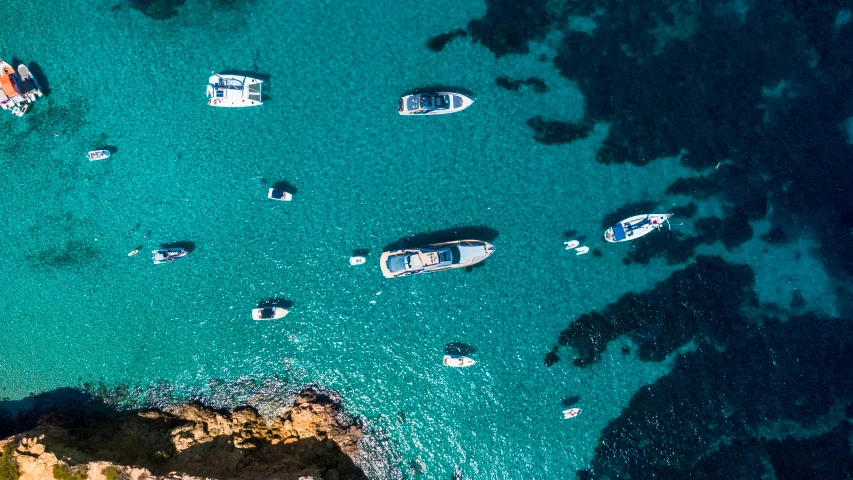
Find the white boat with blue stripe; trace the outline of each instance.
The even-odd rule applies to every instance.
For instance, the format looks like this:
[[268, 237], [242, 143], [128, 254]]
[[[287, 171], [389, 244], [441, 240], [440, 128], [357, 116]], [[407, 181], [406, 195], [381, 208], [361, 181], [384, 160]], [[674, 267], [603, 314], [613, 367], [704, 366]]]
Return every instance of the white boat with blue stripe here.
[[624, 220], [609, 228], [604, 234], [605, 240], [612, 243], [616, 243], [634, 240], [662, 227], [663, 223], [668, 221], [672, 214], [647, 214], [634, 216]]

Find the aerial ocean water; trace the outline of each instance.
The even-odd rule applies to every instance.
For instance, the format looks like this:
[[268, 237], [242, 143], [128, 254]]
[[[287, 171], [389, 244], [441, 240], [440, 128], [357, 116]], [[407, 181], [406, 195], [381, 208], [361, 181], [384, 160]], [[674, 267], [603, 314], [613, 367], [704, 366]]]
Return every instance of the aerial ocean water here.
[[[334, 391], [367, 432], [359, 465], [374, 479], [481, 479], [576, 478], [850, 478], [853, 405], [853, 283], [853, 2], [776, 0], [631, 2], [466, 0], [345, 2], [258, 0], [85, 0], [62, 2], [14, 1], [21, 27], [0, 32], [0, 59], [29, 64], [46, 93], [22, 119], [0, 111], [0, 257], [0, 411], [14, 409], [27, 396], [70, 387], [87, 389], [123, 405], [160, 406], [198, 399], [217, 406], [251, 405], [271, 416], [307, 384]], [[377, 258], [388, 247], [463, 238], [490, 240], [498, 251], [480, 266], [407, 278], [383, 279]], [[206, 106], [205, 87], [211, 72], [251, 72], [264, 78], [264, 106], [223, 110]], [[406, 92], [442, 86], [473, 93], [475, 105], [458, 114], [427, 117], [397, 115], [397, 99]], [[633, 214], [674, 212], [670, 227], [624, 245], [604, 242], [604, 229]], [[190, 247], [189, 258], [169, 265], [152, 265], [149, 252], [163, 243]], [[249, 311], [265, 301], [289, 305], [290, 315], [274, 322], [253, 322]], [[463, 352], [478, 362], [465, 370], [441, 366], [445, 352]], [[265, 191], [284, 184], [294, 193], [292, 202], [271, 202]], [[88, 162], [86, 152], [104, 146], [115, 151], [108, 161]], [[591, 249], [579, 257], [562, 244], [574, 238]], [[354, 251], [367, 251], [366, 265], [349, 266]], [[581, 416], [564, 421], [561, 410], [581, 407]]]

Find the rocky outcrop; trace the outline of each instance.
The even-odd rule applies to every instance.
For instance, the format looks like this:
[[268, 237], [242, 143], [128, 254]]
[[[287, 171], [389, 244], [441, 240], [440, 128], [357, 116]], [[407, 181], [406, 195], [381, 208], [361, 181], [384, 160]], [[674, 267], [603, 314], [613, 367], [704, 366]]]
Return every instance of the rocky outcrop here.
[[338, 404], [316, 390], [306, 390], [298, 396], [292, 408], [283, 415], [268, 421], [251, 408], [238, 409], [232, 412], [218, 411], [199, 404], [190, 404], [167, 411], [151, 410], [116, 414], [112, 417], [85, 418], [60, 412], [44, 416], [38, 428], [0, 441], [0, 447], [10, 444], [14, 449], [10, 458], [18, 465], [22, 480], [52, 479], [55, 467], [80, 474], [80, 478], [149, 480], [164, 479], [212, 479], [231, 480], [273, 478], [283, 480], [347, 480], [366, 479], [365, 473], [352, 462], [358, 453], [362, 430], [359, 425], [342, 421]]

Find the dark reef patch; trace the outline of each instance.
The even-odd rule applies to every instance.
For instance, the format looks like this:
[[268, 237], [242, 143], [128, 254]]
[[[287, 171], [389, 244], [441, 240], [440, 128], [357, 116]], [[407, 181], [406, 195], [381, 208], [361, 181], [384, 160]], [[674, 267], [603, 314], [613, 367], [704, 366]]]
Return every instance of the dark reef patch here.
[[439, 52], [443, 50], [449, 42], [456, 38], [465, 37], [467, 36], [467, 31], [461, 28], [450, 32], [437, 35], [429, 39], [426, 44], [428, 49], [434, 52]]
[[542, 39], [549, 31], [553, 20], [552, 15], [547, 8], [547, 0], [528, 0], [521, 2], [514, 0], [486, 0], [487, 10], [484, 18], [469, 21], [468, 30], [475, 42], [479, 42], [498, 57], [508, 54], [525, 54], [529, 52], [528, 41]]
[[673, 265], [685, 263], [693, 257], [696, 247], [702, 244], [711, 244], [717, 240], [716, 231], [711, 235], [686, 236], [674, 230], [662, 229], [658, 232], [653, 232], [645, 237], [642, 242], [635, 242], [626, 254], [626, 263], [648, 264], [655, 257], [665, 257], [668, 265]]
[[510, 80], [508, 77], [503, 76], [496, 78], [496, 84], [500, 87], [510, 91], [517, 91], [526, 86], [531, 86], [536, 93], [544, 93], [548, 91], [548, 88], [544, 81], [535, 77], [529, 77], [524, 80]]
[[665, 478], [669, 479], [760, 478], [752, 475], [740, 476], [736, 472], [753, 473], [760, 470], [761, 463], [772, 463], [777, 478], [850, 478], [850, 424], [845, 421], [828, 433], [804, 440], [767, 441], [757, 438], [759, 428], [772, 428], [776, 422], [792, 422], [805, 428], [815, 428], [834, 407], [853, 402], [853, 378], [848, 374], [853, 365], [853, 356], [837, 354], [853, 349], [853, 324], [850, 320], [803, 315], [783, 322], [768, 317], [761, 325], [748, 322], [735, 322], [724, 351], [701, 341], [696, 351], [678, 356], [673, 371], [636, 393], [622, 413], [605, 427], [588, 470], [579, 473], [578, 478]]
[[624, 335], [632, 339], [638, 346], [639, 359], [646, 361], [660, 361], [694, 338], [705, 339], [724, 346], [727, 342], [733, 327], [742, 321], [739, 309], [749, 297], [748, 291], [755, 281], [751, 268], [746, 265], [729, 264], [719, 257], [699, 256], [694, 263], [676, 272], [650, 290], [642, 293], [628, 293], [599, 312], [584, 313], [559, 334], [558, 345], [571, 347], [579, 354], [573, 363], [578, 366], [586, 366], [597, 362], [608, 343]]
[[130, 0], [130, 4], [131, 8], [138, 10], [145, 16], [154, 20], [166, 20], [176, 17], [179, 13], [178, 8], [185, 4], [187, 0]]
[[772, 245], [785, 244], [789, 242], [789, 238], [785, 232], [781, 227], [775, 227], [767, 233], [760, 236], [760, 239], [764, 242]]
[[554, 120], [547, 120], [540, 116], [537, 116], [527, 121], [527, 125], [534, 130], [534, 140], [545, 145], [563, 144], [572, 142], [578, 139], [586, 138], [592, 130], [594, 124], [586, 122], [577, 125], [565, 122]]
[[99, 251], [87, 242], [77, 241], [68, 241], [64, 246], [57, 248], [50, 248], [27, 256], [27, 260], [30, 266], [37, 268], [53, 269], [78, 267], [86, 263], [90, 263], [99, 257]]
[[731, 215], [722, 221], [721, 227], [719, 231], [719, 237], [727, 249], [731, 250], [736, 247], [741, 245], [752, 238], [753, 234], [753, 230], [749, 224], [747, 215], [745, 211], [738, 206]]
[[791, 299], [789, 305], [791, 309], [798, 310], [802, 309], [806, 306], [806, 301], [802, 294], [799, 290], [794, 290], [791, 295]]

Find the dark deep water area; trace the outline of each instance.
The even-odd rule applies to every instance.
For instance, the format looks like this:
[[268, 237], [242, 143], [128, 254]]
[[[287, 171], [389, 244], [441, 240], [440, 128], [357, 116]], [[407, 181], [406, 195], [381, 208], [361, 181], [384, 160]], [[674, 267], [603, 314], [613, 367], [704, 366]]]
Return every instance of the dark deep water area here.
[[[665, 193], [691, 198], [691, 204], [679, 207], [682, 220], [694, 216], [697, 204], [712, 199], [724, 204], [724, 216], [693, 219], [696, 236], [672, 232], [649, 239], [626, 254], [625, 264], [661, 257], [682, 268], [647, 292], [627, 294], [602, 310], [586, 313], [573, 320], [544, 359], [549, 368], [568, 355], [577, 369], [593, 366], [610, 343], [623, 336], [633, 340], [643, 361], [658, 362], [689, 343], [696, 348], [678, 354], [674, 370], [636, 393], [628, 406], [603, 430], [589, 468], [578, 471], [577, 478], [852, 478], [853, 362], [853, 295], [853, 58], [852, 2], [807, 0], [706, 2], [684, 1], [576, 1], [570, 2], [487, 0], [487, 14], [468, 23], [467, 34], [498, 56], [529, 53], [529, 42], [559, 41], [556, 57], [548, 58], [565, 78], [577, 82], [587, 104], [584, 121], [574, 124], [534, 117], [529, 122], [539, 143], [550, 145], [582, 139], [596, 121], [610, 123], [609, 134], [596, 158], [602, 164], [629, 163], [643, 167], [661, 158], [677, 156], [697, 174], [674, 181]], [[697, 246], [719, 242], [729, 251], [754, 237], [751, 221], [769, 221], [772, 229], [760, 239], [769, 245], [783, 244], [805, 233], [819, 239], [816, 254], [832, 277], [839, 317], [810, 313], [796, 290], [789, 305], [759, 304], [752, 268], [717, 257], [693, 256]], [[440, 46], [464, 36], [465, 30], [440, 36]], [[593, 21], [593, 28], [579, 29], [570, 27], [578, 17]], [[527, 82], [497, 78], [498, 84], [512, 90]], [[604, 220], [606, 226], [624, 216], [618, 211]], [[628, 211], [646, 210], [629, 204]]]

